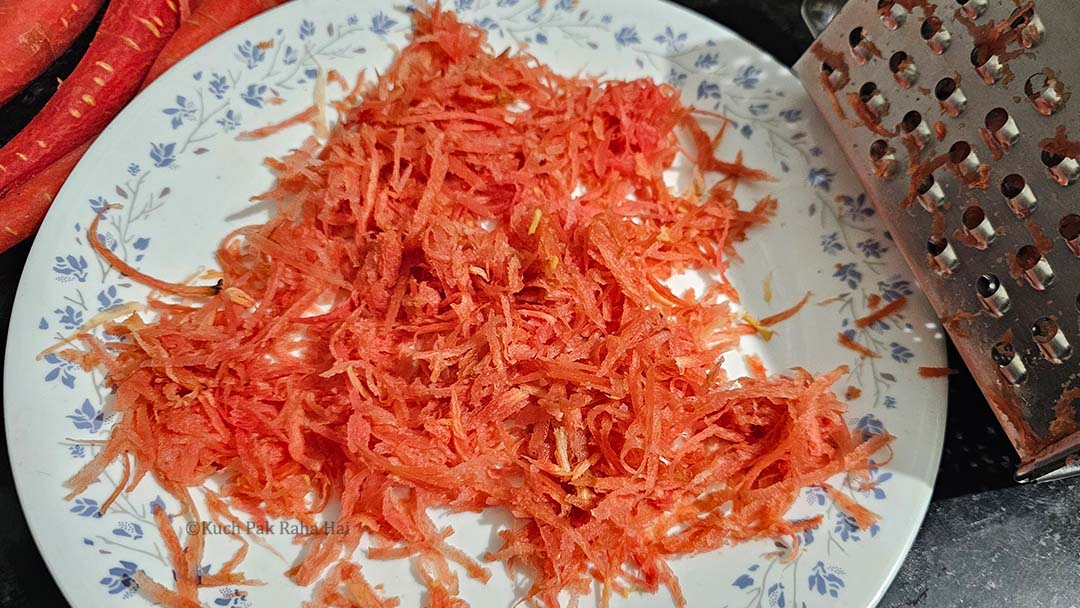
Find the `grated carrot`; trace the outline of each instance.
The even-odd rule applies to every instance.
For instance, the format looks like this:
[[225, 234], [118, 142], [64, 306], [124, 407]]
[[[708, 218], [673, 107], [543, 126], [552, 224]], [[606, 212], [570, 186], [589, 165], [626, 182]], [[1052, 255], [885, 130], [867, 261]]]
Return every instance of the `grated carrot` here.
[[869, 327], [874, 323], [897, 313], [906, 305], [907, 301], [906, 297], [901, 295], [890, 303], [879, 309], [869, 314], [855, 320], [856, 327], [863, 329]]
[[957, 374], [958, 370], [942, 367], [919, 367], [918, 372], [921, 377], [928, 378], [944, 377]]
[[792, 317], [800, 311], [807, 303], [812, 296], [812, 292], [807, 292], [801, 300], [793, 306], [776, 314], [760, 319], [758, 322], [761, 326], [770, 327], [788, 319]]
[[[663, 282], [682, 270], [699, 269], [721, 276], [739, 244], [774, 213], [773, 196], [741, 210], [728, 180], [770, 180], [763, 171], [715, 158], [719, 135], [711, 136], [671, 87], [646, 80], [613, 81], [561, 76], [524, 54], [490, 53], [482, 30], [434, 7], [414, 11], [415, 35], [386, 72], [347, 108], [323, 144], [314, 139], [268, 164], [279, 174], [275, 187], [257, 199], [278, 202], [279, 215], [228, 235], [216, 253], [222, 279], [213, 288], [166, 283], [132, 269], [99, 243], [97, 254], [133, 279], [190, 301], [179, 304], [151, 297], [144, 312], [107, 321], [108, 345], [84, 335], [89, 351], [64, 354], [104, 370], [120, 416], [105, 447], [68, 483], [72, 497], [83, 491], [118, 457], [135, 463], [129, 488], [148, 471], [199, 520], [189, 489], [215, 476], [221, 492], [206, 492], [210, 520], [232, 522], [244, 512], [262, 529], [274, 517], [314, 524], [332, 501], [343, 533], [303, 535], [303, 557], [286, 572], [300, 585], [315, 583], [312, 606], [395, 606], [345, 556], [369, 538], [371, 558], [413, 560], [433, 606], [462, 606], [457, 570], [484, 581], [491, 571], [451, 544], [452, 529], [437, 529], [428, 508], [471, 511], [500, 506], [516, 518], [487, 559], [533, 574], [521, 600], [552, 608], [599, 590], [605, 605], [613, 593], [668, 591], [679, 607], [686, 603], [668, 559], [758, 538], [794, 535], [812, 524], [784, 517], [803, 487], [823, 484], [835, 474], [864, 471], [890, 437], [852, 437], [832, 386], [847, 370], [768, 376], [749, 359], [752, 377], [730, 379], [717, 362], [752, 331], [731, 303], [739, 294], [723, 280], [701, 295], [672, 293]], [[137, 573], [147, 597], [168, 606], [189, 606], [199, 586], [219, 582], [255, 583], [235, 570], [258, 535], [232, 537], [242, 545], [219, 572], [199, 575], [202, 535], [189, 537], [183, 549], [163, 510], [154, 511], [177, 576], [174, 592]], [[690, 134], [699, 175], [712, 174], [721, 182], [679, 195], [664, 186], [663, 175], [682, 150], [679, 134]], [[318, 93], [324, 96], [327, 77], [320, 70]]]
[[843, 333], [838, 333], [838, 343], [843, 346], [857, 353], [866, 358], [880, 358], [880, 354], [857, 342]]

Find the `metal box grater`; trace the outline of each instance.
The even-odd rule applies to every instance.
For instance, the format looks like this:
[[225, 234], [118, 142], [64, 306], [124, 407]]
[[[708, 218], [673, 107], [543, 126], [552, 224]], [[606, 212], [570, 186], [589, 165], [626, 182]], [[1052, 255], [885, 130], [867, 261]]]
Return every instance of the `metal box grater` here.
[[1042, 480], [1080, 473], [1080, 356], [1072, 352], [1080, 342], [1080, 140], [1079, 99], [1070, 103], [1071, 92], [1080, 89], [1080, 9], [1075, 0], [850, 0], [794, 69], [831, 129], [929, 299], [1021, 457], [1018, 481]]

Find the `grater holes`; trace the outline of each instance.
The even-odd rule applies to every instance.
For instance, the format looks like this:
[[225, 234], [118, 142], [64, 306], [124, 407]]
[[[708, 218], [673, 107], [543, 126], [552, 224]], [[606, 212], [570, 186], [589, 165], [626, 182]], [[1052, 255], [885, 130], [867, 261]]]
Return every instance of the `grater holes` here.
[[857, 26], [849, 32], [848, 39], [851, 53], [857, 64], [863, 64], [870, 60], [872, 56], [879, 53], [876, 48], [870, 40], [865, 30], [862, 26]]
[[976, 71], [986, 84], [993, 84], [999, 80], [1004, 74], [1004, 66], [997, 54], [993, 53], [988, 47], [979, 45], [973, 48], [969, 57], [972, 65]]
[[920, 27], [920, 35], [925, 40], [932, 51], [936, 54], [942, 54], [950, 47], [952, 38], [950, 32], [945, 28], [941, 19], [935, 16], [928, 16], [922, 23]]
[[1022, 271], [1027, 282], [1034, 288], [1041, 291], [1052, 284], [1054, 279], [1054, 274], [1048, 262], [1035, 245], [1025, 245], [1018, 250], [1016, 256], [1016, 263]]
[[879, 16], [887, 29], [892, 30], [896, 30], [905, 22], [907, 15], [907, 9], [895, 0], [878, 0], [877, 5]]
[[1059, 223], [1059, 234], [1066, 242], [1070, 250], [1078, 257], [1080, 257], [1080, 215], [1074, 214], [1069, 214], [1062, 217]]
[[913, 61], [907, 53], [903, 51], [898, 51], [889, 58], [889, 68], [898, 84], [903, 88], [909, 88], [914, 85], [918, 78], [918, 70]]
[[1011, 302], [1006, 289], [997, 276], [991, 273], [987, 273], [980, 276], [976, 281], [976, 292], [980, 299], [984, 307], [991, 316], [999, 317], [1009, 310]]
[[1027, 379], [1027, 372], [1026, 367], [1010, 342], [1004, 341], [998, 341], [991, 349], [991, 357], [998, 367], [1000, 372], [1007, 382], [1014, 385], [1022, 384]]
[[869, 146], [869, 155], [874, 167], [874, 173], [879, 177], [885, 178], [890, 177], [895, 174], [898, 164], [895, 153], [895, 149], [890, 146], [884, 139], [877, 139]]
[[926, 176], [918, 186], [916, 192], [921, 205], [928, 211], [933, 212], [944, 205], [945, 199], [944, 191], [938, 183], [932, 174]]
[[1025, 81], [1024, 88], [1025, 95], [1039, 113], [1048, 116], [1056, 112], [1063, 106], [1066, 99], [1065, 86], [1051, 71], [1037, 73], [1031, 76]]
[[956, 4], [959, 5], [961, 14], [972, 20], [979, 18], [987, 9], [987, 0], [956, 0]]
[[932, 236], [927, 242], [927, 251], [934, 262], [939, 273], [948, 275], [959, 265], [959, 260], [952, 246], [945, 237]]
[[956, 81], [950, 77], [945, 77], [938, 81], [934, 89], [935, 96], [945, 111], [951, 116], [956, 117], [966, 108], [967, 100]]
[[877, 121], [884, 114], [888, 111], [889, 103], [876, 83], [870, 81], [863, 84], [860, 88], [858, 94], [859, 99], [870, 112], [873, 118]]
[[1080, 177], [1080, 166], [1075, 159], [1043, 149], [1040, 156], [1043, 165], [1046, 166], [1050, 177], [1060, 185], [1067, 186]]
[[1001, 107], [996, 107], [989, 111], [986, 116], [984, 122], [986, 128], [997, 142], [1003, 146], [1008, 147], [1014, 145], [1019, 138], [1020, 132], [1013, 118], [1009, 115], [1008, 111]]
[[1005, 197], [1010, 208], [1018, 217], [1023, 218], [1028, 216], [1036, 206], [1037, 200], [1034, 194], [1026, 182], [1024, 177], [1016, 173], [1007, 175], [1002, 181], [1000, 188], [1002, 195]]
[[993, 241], [996, 236], [994, 228], [992, 224], [987, 217], [983, 208], [977, 204], [973, 204], [964, 209], [961, 219], [965, 232], [972, 238], [979, 249], [985, 249], [989, 243]]
[[901, 129], [905, 136], [911, 139], [919, 149], [924, 149], [929, 142], [931, 137], [931, 132], [929, 127], [921, 115], [918, 111], [913, 110], [906, 113], [903, 117], [900, 124]]
[[1019, 31], [1018, 37], [1020, 44], [1026, 48], [1030, 48], [1038, 44], [1045, 33], [1045, 26], [1032, 7], [1020, 7], [1014, 10], [1010, 18], [1009, 27]]
[[844, 87], [848, 81], [848, 76], [846, 72], [835, 68], [827, 62], [823, 62], [821, 66], [821, 72], [825, 75], [825, 79], [832, 91], [836, 91]]
[[977, 155], [970, 144], [964, 140], [959, 140], [950, 147], [948, 154], [949, 161], [954, 165], [959, 173], [964, 176], [968, 176], [978, 173], [981, 164]]
[[1046, 359], [1053, 363], [1058, 364], [1070, 357], [1072, 353], [1072, 348], [1055, 319], [1051, 317], [1044, 317], [1034, 322], [1031, 328], [1032, 335]]

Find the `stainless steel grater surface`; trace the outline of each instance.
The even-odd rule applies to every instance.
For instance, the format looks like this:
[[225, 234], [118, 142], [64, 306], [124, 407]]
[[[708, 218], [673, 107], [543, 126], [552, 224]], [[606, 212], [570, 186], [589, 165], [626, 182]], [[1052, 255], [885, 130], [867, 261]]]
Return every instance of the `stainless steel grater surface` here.
[[1080, 99], [1070, 102], [1070, 94], [1080, 88], [1080, 7], [1075, 0], [937, 0], [850, 0], [794, 69], [832, 130], [866, 190], [1021, 457], [1017, 478], [1025, 482], [1080, 473], [1080, 421], [1080, 356], [1072, 352], [1080, 342], [1080, 205]]

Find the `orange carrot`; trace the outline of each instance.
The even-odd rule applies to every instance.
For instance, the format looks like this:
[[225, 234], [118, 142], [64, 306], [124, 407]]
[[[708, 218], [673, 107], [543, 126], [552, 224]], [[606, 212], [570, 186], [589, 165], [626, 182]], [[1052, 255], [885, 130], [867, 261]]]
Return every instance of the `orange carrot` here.
[[98, 134], [135, 94], [145, 72], [179, 22], [173, 0], [114, 0], [109, 6], [91, 45], [77, 67], [40, 112], [26, 127], [0, 150], [0, 197]]
[[98, 228], [102, 217], [109, 210], [118, 206], [110, 205], [102, 209], [95, 217], [88, 230], [88, 239], [92, 249], [111, 266], [119, 271], [124, 275], [138, 282], [165, 293], [185, 297], [197, 298], [215, 295], [221, 291], [221, 284], [210, 286], [194, 286], [166, 282], [147, 275], [135, 269], [120, 258], [106, 246], [98, 232]]
[[921, 377], [928, 378], [933, 378], [944, 377], [957, 374], [960, 372], [954, 369], [942, 367], [919, 367], [918, 372]]
[[102, 4], [104, 0], [0, 0], [0, 39], [8, 48], [0, 61], [0, 105], [4, 104], [41, 73], [67, 49], [78, 35], [87, 27]]
[[865, 316], [859, 318], [855, 320], [856, 327], [862, 329], [869, 327], [874, 323], [896, 313], [906, 305], [907, 300], [905, 296], [900, 296], [883, 307]]
[[769, 327], [779, 323], [790, 318], [799, 312], [807, 303], [813, 294], [808, 291], [800, 301], [793, 306], [776, 314], [761, 319], [757, 322], [762, 326]]
[[205, 43], [242, 22], [281, 3], [285, 0], [202, 0], [198, 6], [193, 6], [191, 15], [182, 23], [177, 31], [165, 45], [143, 80], [143, 89], [155, 80], [165, 71]]
[[843, 346], [852, 350], [867, 358], [880, 358], [880, 354], [855, 341], [842, 333], [838, 333], [838, 343]]
[[69, 175], [92, 142], [88, 142], [70, 152], [0, 198], [0, 253], [4, 252], [30, 236], [36, 231], [57, 194]]

